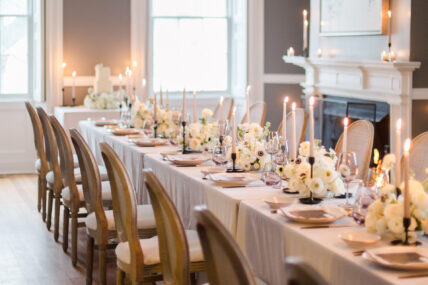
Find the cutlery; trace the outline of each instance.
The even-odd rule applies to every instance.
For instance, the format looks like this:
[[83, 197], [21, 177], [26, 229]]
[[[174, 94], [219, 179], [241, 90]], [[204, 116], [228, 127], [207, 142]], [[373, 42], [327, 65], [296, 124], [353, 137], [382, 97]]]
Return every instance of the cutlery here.
[[426, 273], [418, 273], [414, 274], [402, 275], [398, 276], [399, 279], [416, 278], [423, 277], [428, 277], [428, 272], [424, 272]]
[[337, 228], [348, 227], [352, 227], [355, 225], [316, 225], [314, 226], [302, 226], [301, 229], [311, 229], [328, 228]]
[[366, 251], [364, 250], [360, 250], [358, 251], [354, 251], [353, 254], [355, 256], [360, 256]]
[[224, 186], [221, 188], [245, 188], [258, 187], [262, 187], [263, 185], [261, 184], [259, 185], [250, 185], [234, 186]]

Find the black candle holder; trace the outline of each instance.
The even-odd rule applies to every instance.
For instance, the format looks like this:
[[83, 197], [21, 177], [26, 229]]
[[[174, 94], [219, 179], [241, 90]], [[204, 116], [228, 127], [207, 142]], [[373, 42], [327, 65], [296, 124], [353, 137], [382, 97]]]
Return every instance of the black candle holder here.
[[[303, 204], [312, 204], [312, 205], [321, 203], [322, 201], [322, 199], [321, 198], [317, 198], [313, 197], [312, 191], [310, 191], [310, 196], [305, 198], [300, 198], [299, 201]], [[310, 172], [311, 178], [313, 178], [313, 166], [315, 161], [315, 157], [309, 157], [308, 161], [309, 161], [311, 169]]]
[[244, 170], [242, 169], [237, 169], [236, 166], [236, 160], [237, 156], [236, 153], [232, 153], [231, 155], [232, 161], [232, 168], [227, 169], [227, 172], [230, 173], [244, 172]]
[[392, 246], [393, 245], [397, 245], [414, 246], [418, 246], [422, 244], [421, 242], [417, 241], [416, 241], [412, 243], [409, 242], [409, 229], [411, 221], [411, 219], [409, 218], [405, 218], [404, 216], [403, 220], [403, 224], [405, 233], [405, 237], [404, 241], [400, 239], [391, 241]]
[[189, 154], [193, 152], [189, 150], [186, 147], [185, 134], [186, 136], [186, 127], [187, 123], [186, 121], [182, 121], [182, 125], [183, 131], [182, 133], [183, 137], [183, 146], [182, 153], [185, 154]]
[[309, 58], [309, 49], [307, 48], [303, 48], [303, 57], [307, 58], [308, 56]]
[[154, 120], [154, 128], [153, 126], [154, 132], [154, 138], [157, 138], [157, 134], [158, 122], [157, 120]]
[[76, 99], [74, 98], [72, 98], [72, 106], [75, 106], [75, 103]]

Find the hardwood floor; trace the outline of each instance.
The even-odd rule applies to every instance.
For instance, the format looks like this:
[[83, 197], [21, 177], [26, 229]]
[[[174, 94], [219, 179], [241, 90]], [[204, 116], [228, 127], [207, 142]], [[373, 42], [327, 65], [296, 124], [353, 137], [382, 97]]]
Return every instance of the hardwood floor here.
[[[76, 267], [72, 266], [69, 253], [71, 248], [65, 254], [62, 249], [62, 222], [58, 244], [54, 240], [52, 230], [48, 231], [37, 209], [37, 175], [0, 175], [0, 284], [85, 284], [86, 250], [86, 233], [84, 228], [79, 229], [78, 256], [78, 263]], [[108, 284], [115, 284], [115, 268], [114, 251], [110, 251], [108, 265]], [[98, 284], [97, 257], [95, 250], [93, 284]]]

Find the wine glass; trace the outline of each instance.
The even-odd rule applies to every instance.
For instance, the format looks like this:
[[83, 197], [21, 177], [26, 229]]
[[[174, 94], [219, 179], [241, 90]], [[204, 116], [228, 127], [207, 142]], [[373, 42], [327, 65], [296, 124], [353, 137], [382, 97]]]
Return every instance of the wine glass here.
[[277, 187], [279, 188], [281, 183], [281, 177], [276, 171], [275, 155], [281, 150], [281, 146], [278, 134], [276, 131], [270, 131], [265, 137], [264, 146], [266, 151], [271, 157], [270, 161], [265, 164], [263, 179], [266, 185]]
[[371, 203], [373, 203], [376, 198], [372, 194], [369, 187], [365, 186], [362, 186], [360, 182], [358, 189], [356, 193], [353, 211], [352, 216], [357, 223], [361, 225], [365, 223], [365, 217], [368, 211], [368, 207], [369, 207]]
[[337, 170], [346, 184], [345, 204], [340, 205], [349, 211], [353, 208], [352, 207], [349, 202], [349, 183], [354, 179], [355, 179], [358, 174], [358, 167], [357, 160], [355, 152], [346, 152], [339, 154], [339, 158], [337, 164]]
[[227, 147], [223, 145], [218, 145], [220, 146], [214, 146], [212, 154], [212, 161], [217, 165], [222, 166], [226, 165], [228, 161], [227, 158]]

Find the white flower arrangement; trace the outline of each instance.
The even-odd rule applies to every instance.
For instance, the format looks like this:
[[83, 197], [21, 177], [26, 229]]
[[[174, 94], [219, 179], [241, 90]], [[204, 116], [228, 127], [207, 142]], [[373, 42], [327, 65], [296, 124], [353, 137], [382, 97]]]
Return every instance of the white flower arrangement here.
[[335, 169], [337, 158], [336, 153], [331, 148], [328, 152], [323, 146], [320, 146], [320, 141], [316, 139], [314, 152], [315, 160], [313, 167], [313, 176], [311, 179], [310, 174], [311, 168], [308, 161], [309, 155], [309, 142], [306, 141], [301, 143], [299, 149], [299, 156], [295, 161], [287, 165], [282, 169], [278, 169], [278, 172], [284, 173], [287, 178], [289, 178], [289, 188], [304, 195], [309, 196], [311, 192], [316, 197], [325, 197], [328, 193], [332, 193], [335, 195], [339, 195], [345, 192], [344, 184], [340, 177], [339, 173]]
[[[388, 184], [380, 189], [380, 197], [377, 199], [369, 206], [367, 214], [365, 218], [365, 225], [368, 232], [376, 232], [381, 235], [382, 235], [388, 232], [394, 236], [402, 239], [404, 235], [403, 216], [404, 218], [404, 202], [402, 194], [397, 198], [395, 188], [392, 184]], [[412, 178], [409, 180], [410, 201], [410, 213], [411, 219], [409, 231], [419, 231], [423, 230], [426, 234], [428, 231], [428, 195], [424, 186], [428, 179], [423, 182], [420, 182]], [[402, 182], [400, 189], [404, 189], [404, 185]]]
[[[202, 110], [202, 116], [203, 117], [199, 118], [199, 122], [192, 123], [186, 127], [186, 131], [185, 142], [190, 150], [199, 151], [204, 151], [211, 150], [215, 146], [216, 142], [216, 137], [218, 136], [219, 128], [218, 123], [213, 121], [212, 117], [213, 113], [210, 109], [206, 108]], [[178, 140], [181, 145], [183, 144], [183, 140], [182, 136], [178, 136]], [[180, 133], [182, 133], [182, 127]]]
[[178, 135], [179, 131], [179, 120], [180, 114], [178, 111], [174, 111], [167, 109], [163, 109], [158, 106], [157, 107], [157, 133], [162, 136], [168, 138], [172, 138]]
[[264, 127], [261, 126], [257, 123], [249, 123], [239, 124], [237, 128], [237, 135], [240, 140], [244, 141], [248, 141], [252, 139], [257, 139], [255, 140], [261, 141], [265, 135], [266, 135], [269, 130], [271, 123], [269, 122], [268, 121]]
[[140, 129], [146, 126], [148, 127], [152, 125], [153, 123], [152, 113], [151, 111], [145, 103], [138, 101], [136, 101], [133, 105], [131, 109], [131, 119], [135, 128]]
[[120, 101], [119, 98], [120, 95], [118, 91], [117, 92], [107, 93], [102, 93], [98, 94], [94, 93], [92, 88], [88, 88], [88, 94], [85, 96], [84, 101], [84, 106], [90, 109], [115, 109], [119, 108]]

